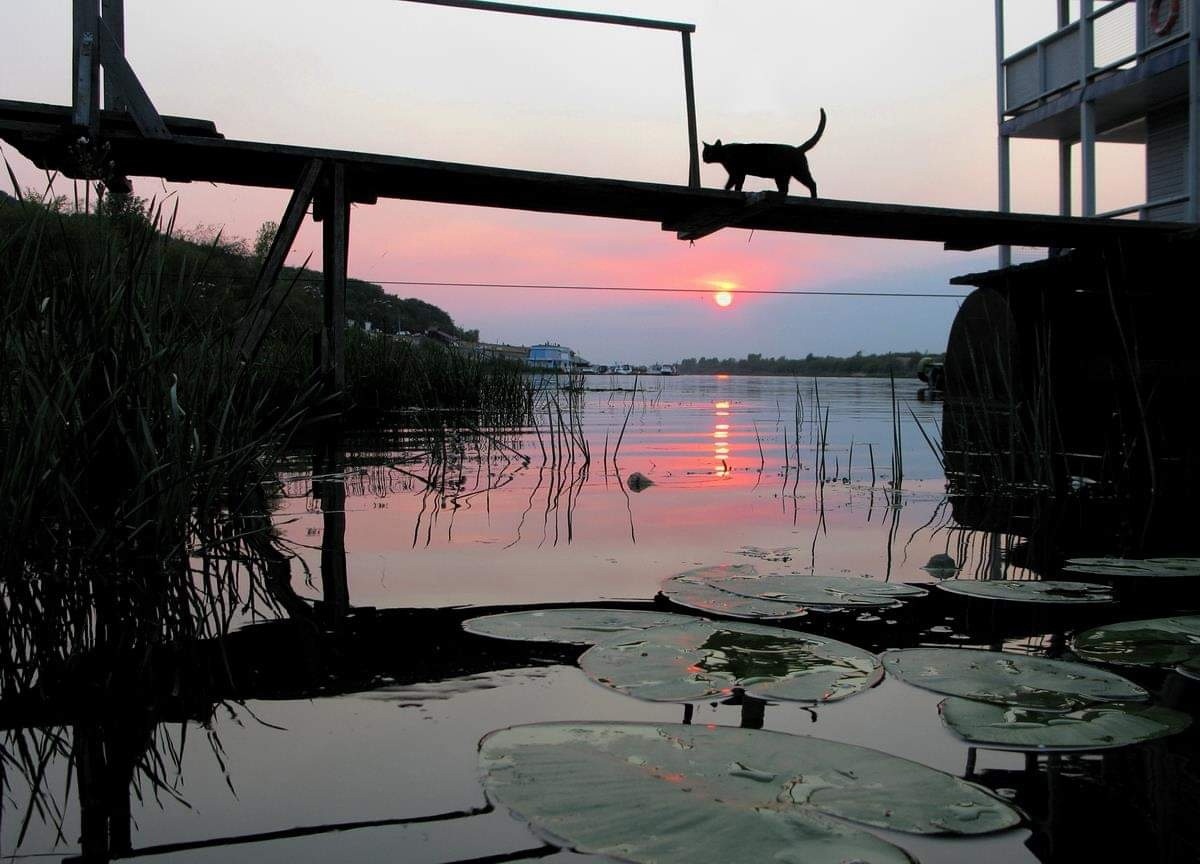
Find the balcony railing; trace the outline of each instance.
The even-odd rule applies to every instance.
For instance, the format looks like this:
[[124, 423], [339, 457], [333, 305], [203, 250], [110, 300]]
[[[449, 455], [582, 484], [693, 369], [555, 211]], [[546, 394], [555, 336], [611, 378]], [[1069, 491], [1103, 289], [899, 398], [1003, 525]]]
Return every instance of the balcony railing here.
[[[1184, 40], [1189, 32], [1188, 3], [1181, 3], [1178, 19], [1163, 33], [1156, 33], [1148, 24], [1147, 0], [1112, 0], [1088, 16], [1089, 27], [1081, 27], [1081, 21], [1076, 21], [1003, 60], [1005, 114], [1017, 114], [1060, 92], [1079, 85], [1081, 77], [1091, 81], [1117, 70], [1134, 65], [1147, 56]], [[1089, 67], [1085, 74], [1081, 35], [1085, 31], [1090, 33]]]

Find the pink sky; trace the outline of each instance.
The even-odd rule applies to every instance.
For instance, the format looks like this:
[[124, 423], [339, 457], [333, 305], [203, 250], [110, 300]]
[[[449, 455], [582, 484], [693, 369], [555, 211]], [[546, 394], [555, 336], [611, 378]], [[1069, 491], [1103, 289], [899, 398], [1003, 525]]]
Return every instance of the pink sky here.
[[[161, 113], [210, 118], [230, 137], [630, 179], [684, 182], [687, 166], [679, 35], [425, 6], [389, 0], [253, 0], [127, 2], [127, 54]], [[995, 209], [996, 191], [992, 4], [907, 0], [858, 8], [813, 2], [620, 2], [593, 0], [558, 6], [692, 22], [698, 122], [702, 139], [802, 142], [814, 131], [819, 106], [830, 115], [826, 134], [808, 157], [822, 194], [826, 197]], [[935, 245], [728, 230], [688, 246], [651, 224], [391, 201], [355, 209], [351, 232], [351, 275], [367, 279], [600, 285], [692, 288], [718, 278], [757, 289], [958, 292], [946, 284], [949, 276], [992, 266], [995, 253], [947, 253]], [[741, 296], [724, 312], [702, 297], [529, 289], [388, 288], [438, 304], [485, 339], [528, 344], [549, 339], [570, 345], [595, 362], [655, 362], [699, 355], [734, 356], [942, 349], [957, 304], [949, 300]], [[69, 102], [69, 4], [8, 4], [0, 13], [0, 27], [18, 47], [0, 57], [0, 99]], [[287, 194], [269, 190], [165, 184], [180, 199], [182, 224], [212, 226], [244, 238], [281, 214]], [[1057, 206], [1052, 145], [1020, 142], [1014, 152], [1014, 209], [1049, 212]], [[1100, 154], [1100, 210], [1143, 200], [1141, 155], [1135, 148], [1105, 147]], [[1012, 52], [1053, 29], [1052, 9], [1011, 2], [1009, 48]], [[290, 260], [319, 259], [319, 232], [307, 225]], [[40, 183], [38, 173], [5, 146], [23, 183]], [[721, 187], [726, 177], [720, 165], [704, 165], [703, 185]], [[138, 195], [163, 195], [160, 181], [138, 180]], [[746, 190], [771, 186], [751, 177]]]

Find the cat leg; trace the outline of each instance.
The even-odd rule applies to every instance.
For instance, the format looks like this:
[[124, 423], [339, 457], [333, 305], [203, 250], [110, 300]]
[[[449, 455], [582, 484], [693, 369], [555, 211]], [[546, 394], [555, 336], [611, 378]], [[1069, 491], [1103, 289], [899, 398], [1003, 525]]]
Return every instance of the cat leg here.
[[735, 191], [741, 192], [746, 178], [746, 174], [739, 174], [733, 179], [734, 187]]
[[790, 183], [790, 177], [785, 174], [776, 177], [775, 180], [780, 193], [785, 196], [787, 195]]
[[736, 181], [735, 176], [731, 173], [728, 178], [724, 188], [727, 192], [728, 191], [735, 188]]
[[817, 185], [806, 165], [796, 172], [794, 176], [798, 181], [808, 188], [812, 198], [817, 198]]

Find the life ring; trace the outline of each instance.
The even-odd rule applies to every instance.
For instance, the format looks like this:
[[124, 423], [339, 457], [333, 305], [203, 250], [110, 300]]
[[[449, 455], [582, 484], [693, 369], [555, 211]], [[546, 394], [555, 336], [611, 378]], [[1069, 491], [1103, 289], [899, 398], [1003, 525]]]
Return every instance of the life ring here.
[[1161, 36], [1165, 35], [1171, 31], [1179, 19], [1180, 11], [1180, 0], [1150, 0], [1148, 11], [1149, 24], [1155, 34]]

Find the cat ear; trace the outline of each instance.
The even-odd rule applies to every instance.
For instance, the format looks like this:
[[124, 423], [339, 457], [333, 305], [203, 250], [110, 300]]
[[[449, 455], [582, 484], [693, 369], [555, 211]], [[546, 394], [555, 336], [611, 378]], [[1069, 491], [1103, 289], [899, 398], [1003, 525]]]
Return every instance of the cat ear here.
[[722, 146], [721, 140], [718, 138], [715, 142], [715, 146], [719, 147]]

